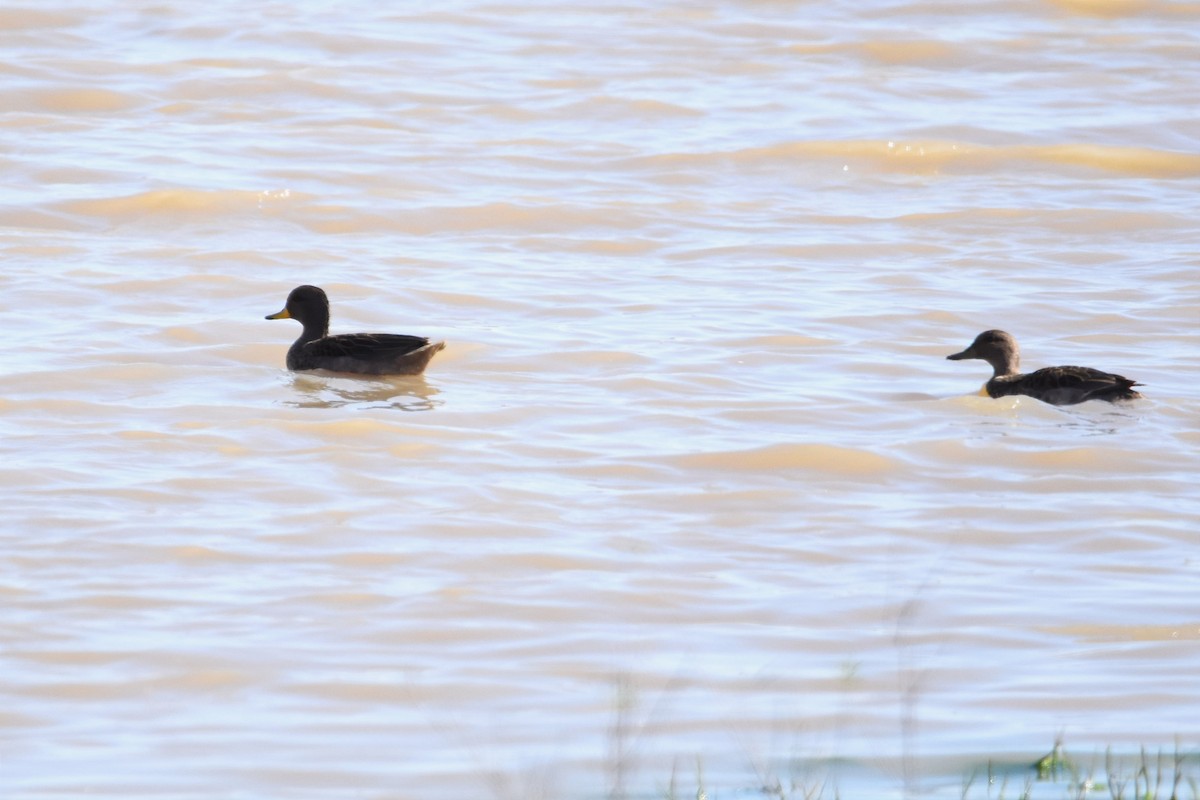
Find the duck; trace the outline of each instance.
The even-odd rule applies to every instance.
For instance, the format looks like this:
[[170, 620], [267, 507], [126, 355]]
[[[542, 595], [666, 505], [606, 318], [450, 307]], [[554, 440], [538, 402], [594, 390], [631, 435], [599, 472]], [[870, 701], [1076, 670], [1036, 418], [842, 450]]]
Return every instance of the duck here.
[[289, 370], [300, 371], [320, 369], [336, 372], [369, 375], [417, 375], [422, 373], [433, 356], [445, 347], [445, 342], [431, 342], [428, 338], [413, 335], [374, 333], [357, 333], [329, 335], [330, 307], [328, 297], [320, 287], [303, 284], [290, 291], [283, 310], [266, 316], [267, 320], [294, 319], [302, 324], [303, 331], [287, 352], [286, 365]]
[[988, 330], [978, 335], [969, 347], [946, 358], [950, 360], [980, 359], [987, 361], [994, 370], [993, 376], [985, 385], [986, 393], [993, 398], [1014, 395], [1026, 395], [1053, 405], [1072, 405], [1091, 400], [1102, 400], [1110, 402], [1141, 399], [1142, 395], [1132, 387], [1143, 385], [1123, 376], [1087, 367], [1071, 366], [1048, 367], [1024, 374], [1019, 372], [1020, 356], [1018, 344], [1012, 335], [1002, 330]]

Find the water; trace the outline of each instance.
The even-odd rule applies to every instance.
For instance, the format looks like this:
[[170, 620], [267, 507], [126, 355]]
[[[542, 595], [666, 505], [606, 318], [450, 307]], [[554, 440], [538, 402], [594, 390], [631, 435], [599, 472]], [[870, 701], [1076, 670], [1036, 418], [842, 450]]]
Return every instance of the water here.
[[[1196, 612], [1200, 282], [1195, 200], [1200, 170], [1198, 11], [1190, 4], [1081, 2], [953, 5], [875, 0], [852, 8], [756, 2], [599, 6], [443, 4], [436, 10], [362, 3], [76, 5], [57, 1], [0, 12], [3, 307], [6, 325], [0, 572], [0, 784], [6, 797], [640, 797], [676, 793], [740, 796], [772, 781], [831, 779], [843, 794], [961, 796], [964, 777], [989, 759], [1032, 762], [1060, 736], [1079, 753], [1198, 746], [1200, 619]], [[417, 333], [449, 342], [422, 379], [365, 380], [286, 373], [282, 359], [299, 326], [264, 320], [300, 282], [322, 285], [333, 299], [333, 329]], [[1074, 362], [1128, 374], [1147, 385], [1140, 404], [1064, 407], [977, 396], [987, 365], [944, 360], [991, 326], [1016, 334], [1028, 368]]]

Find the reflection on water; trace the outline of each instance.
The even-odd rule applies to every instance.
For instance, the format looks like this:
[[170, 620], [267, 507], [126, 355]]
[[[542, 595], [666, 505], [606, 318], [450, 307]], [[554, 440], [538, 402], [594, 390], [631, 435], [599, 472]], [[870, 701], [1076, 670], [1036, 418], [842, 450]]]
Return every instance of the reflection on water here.
[[375, 376], [368, 378], [349, 376], [317, 370], [293, 375], [291, 385], [300, 399], [282, 400], [282, 404], [300, 408], [333, 408], [353, 406], [369, 409], [391, 409], [409, 412], [428, 411], [439, 407], [443, 401], [436, 399], [440, 391], [429, 384], [424, 376]]
[[1084, 409], [1064, 409], [1073, 419], [1061, 423], [1061, 427], [1073, 430], [1086, 437], [1107, 436], [1116, 435], [1128, 429], [1129, 425], [1137, 421], [1146, 419], [1148, 414], [1153, 414], [1152, 401], [1143, 399], [1133, 406], [1126, 408], [1116, 405], [1109, 409], [1096, 402]]

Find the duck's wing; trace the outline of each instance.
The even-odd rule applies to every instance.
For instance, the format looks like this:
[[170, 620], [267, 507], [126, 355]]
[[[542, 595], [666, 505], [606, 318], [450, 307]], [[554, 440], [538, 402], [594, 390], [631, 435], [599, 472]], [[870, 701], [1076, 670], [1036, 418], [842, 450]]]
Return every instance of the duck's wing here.
[[361, 361], [387, 361], [421, 349], [430, 343], [428, 338], [419, 336], [398, 334], [355, 333], [329, 336], [308, 343], [305, 349], [310, 356], [325, 359], [347, 358]]
[[1020, 392], [1057, 405], [1068, 405], [1096, 399], [1109, 401], [1140, 398], [1140, 394], [1133, 389], [1138, 383], [1122, 376], [1087, 367], [1069, 366], [1061, 366], [1040, 369], [1020, 377]]

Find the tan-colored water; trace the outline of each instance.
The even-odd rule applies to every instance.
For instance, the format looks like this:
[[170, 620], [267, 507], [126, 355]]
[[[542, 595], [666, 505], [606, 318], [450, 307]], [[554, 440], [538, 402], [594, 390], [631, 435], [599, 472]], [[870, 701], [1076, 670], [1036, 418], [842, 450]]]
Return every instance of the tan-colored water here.
[[[70, 5], [0, 11], [4, 113], [0, 117], [0, 301], [5, 321], [0, 531], [0, 793], [7, 797], [649, 797], [676, 777], [679, 796], [695, 796], [697, 760], [709, 791], [728, 797], [841, 756], [841, 796], [961, 795], [961, 766], [990, 757], [1035, 758], [1059, 735], [1081, 750], [1197, 743], [1200, 607], [1197, 603], [1200, 281], [1196, 200], [1200, 179], [1200, 11], [1182, 3], [856, 4], [447, 5], [434, 12], [372, 3]], [[299, 326], [262, 320], [297, 283], [321, 284], [332, 296], [335, 332], [382, 329], [448, 341], [423, 379], [363, 380], [286, 373], [282, 359]], [[1145, 402], [1065, 408], [978, 396], [987, 365], [944, 360], [991, 326], [1020, 339], [1028, 367], [1080, 362], [1145, 382]]]

